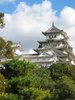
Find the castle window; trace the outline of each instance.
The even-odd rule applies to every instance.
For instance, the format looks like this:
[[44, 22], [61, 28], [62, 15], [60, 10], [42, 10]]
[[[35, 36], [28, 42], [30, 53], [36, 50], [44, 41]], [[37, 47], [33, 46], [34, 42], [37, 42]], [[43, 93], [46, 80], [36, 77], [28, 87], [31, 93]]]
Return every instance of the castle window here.
[[52, 37], [53, 39], [53, 34]]
[[50, 35], [49, 38], [51, 38]]

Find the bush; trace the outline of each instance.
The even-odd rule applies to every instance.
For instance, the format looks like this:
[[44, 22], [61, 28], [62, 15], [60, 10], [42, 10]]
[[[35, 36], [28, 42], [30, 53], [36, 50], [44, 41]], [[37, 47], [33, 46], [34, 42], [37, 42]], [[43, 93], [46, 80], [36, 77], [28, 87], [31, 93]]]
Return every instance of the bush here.
[[[13, 96], [14, 100], [20, 100], [18, 99], [23, 100], [74, 100], [75, 96], [75, 70], [74, 66], [67, 64], [61, 64], [63, 63], [58, 64], [54, 64], [48, 68], [47, 67], [41, 68], [37, 67], [36, 65], [25, 61], [21, 61], [17, 59], [15, 59], [8, 62], [5, 62], [4, 65], [5, 69], [2, 73], [6, 79], [6, 86], [4, 95], [2, 97], [3, 99], [1, 100], [12, 100], [11, 96], [12, 98]], [[5, 98], [7, 99], [4, 99]]]

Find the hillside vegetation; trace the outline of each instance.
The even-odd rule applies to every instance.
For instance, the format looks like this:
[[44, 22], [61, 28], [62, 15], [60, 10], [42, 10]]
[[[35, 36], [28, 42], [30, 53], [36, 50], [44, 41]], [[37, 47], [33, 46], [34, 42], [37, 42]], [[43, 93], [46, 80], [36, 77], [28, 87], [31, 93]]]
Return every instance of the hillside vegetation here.
[[55, 64], [53, 65], [48, 68], [46, 67], [42, 67], [40, 68], [36, 66], [37, 65], [24, 61], [16, 60], [12, 60], [8, 62], [6, 62], [2, 65], [4, 65], [6, 69], [1, 71], [0, 78], [0, 100], [75, 100], [75, 66], [74, 66], [67, 64], [61, 64], [63, 63]]

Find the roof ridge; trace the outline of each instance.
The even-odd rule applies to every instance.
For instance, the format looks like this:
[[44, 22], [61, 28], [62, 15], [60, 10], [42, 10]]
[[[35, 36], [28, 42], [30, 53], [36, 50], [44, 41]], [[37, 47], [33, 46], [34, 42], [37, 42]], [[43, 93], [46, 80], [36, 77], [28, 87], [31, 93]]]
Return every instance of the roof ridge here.
[[61, 30], [54, 25], [54, 21], [52, 24], [52, 26], [46, 31], [41, 33], [44, 33], [42, 34], [47, 33], [56, 33], [57, 31], [57, 33], [61, 31]]

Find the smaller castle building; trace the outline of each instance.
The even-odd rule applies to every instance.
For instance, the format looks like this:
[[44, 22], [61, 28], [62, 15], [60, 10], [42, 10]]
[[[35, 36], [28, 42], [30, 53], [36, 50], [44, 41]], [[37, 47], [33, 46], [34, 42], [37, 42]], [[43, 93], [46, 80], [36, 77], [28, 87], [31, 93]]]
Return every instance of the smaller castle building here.
[[20, 43], [13, 43], [12, 45], [14, 57], [20, 57], [22, 54], [23, 50]]
[[75, 57], [72, 51], [72, 47], [71, 47], [68, 42], [69, 36], [68, 38], [67, 33], [62, 30], [61, 30], [56, 27], [55, 27], [54, 23], [52, 23], [52, 27], [47, 30], [47, 31], [41, 33], [45, 36], [45, 40], [39, 41], [38, 40], [39, 45], [38, 48], [37, 48], [33, 50], [37, 53], [35, 54], [26, 54], [22, 55], [22, 59], [25, 59], [31, 62], [35, 63], [40, 66], [49, 66], [53, 64], [54, 63], [60, 62], [65, 63], [65, 62], [74, 64], [75, 60]]

